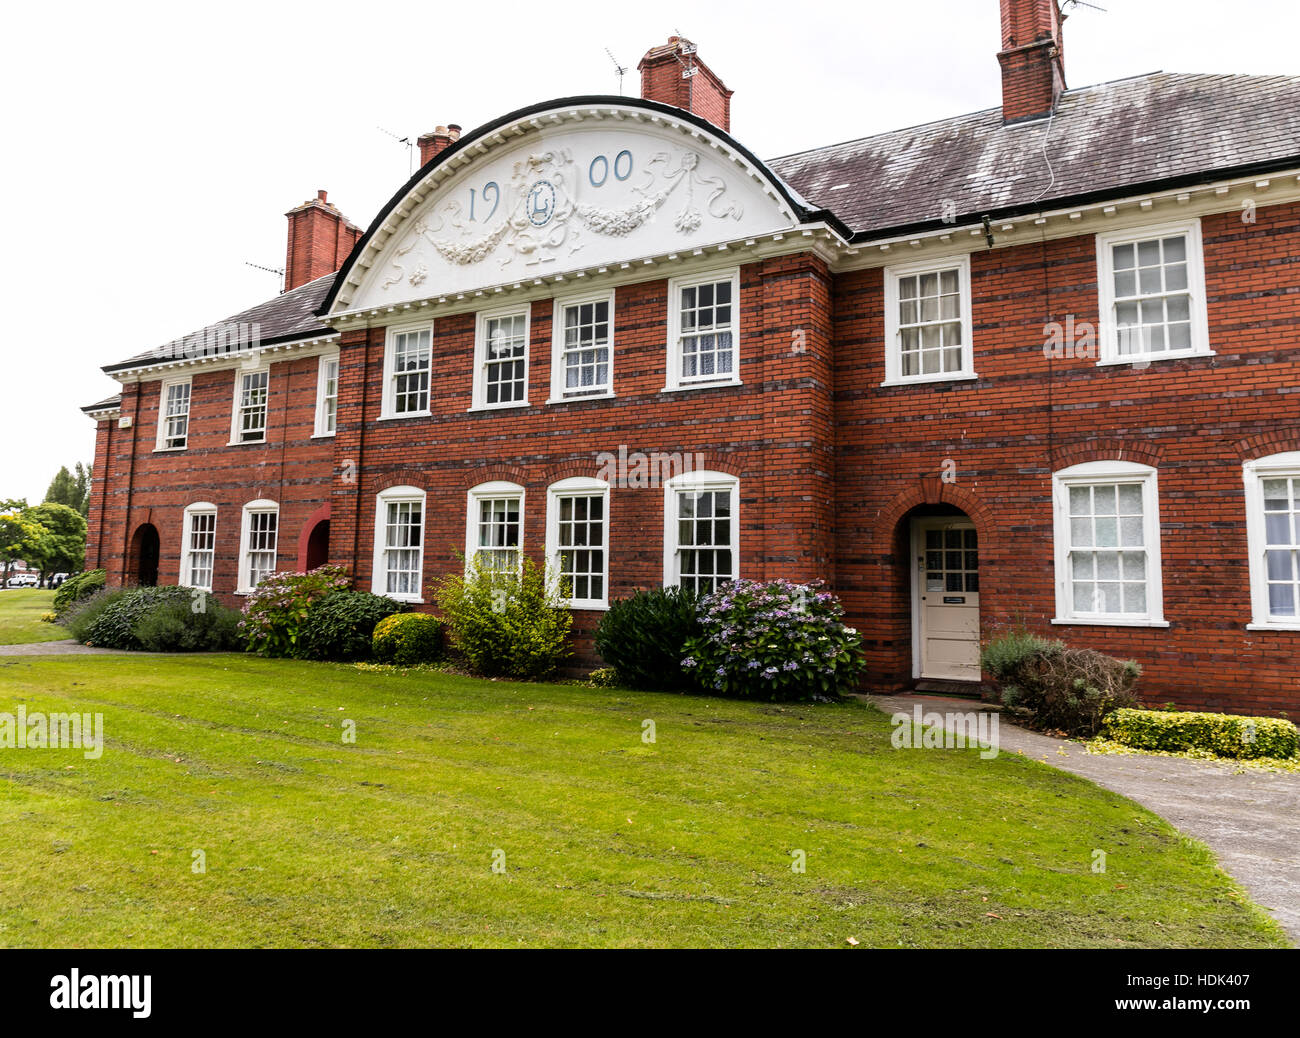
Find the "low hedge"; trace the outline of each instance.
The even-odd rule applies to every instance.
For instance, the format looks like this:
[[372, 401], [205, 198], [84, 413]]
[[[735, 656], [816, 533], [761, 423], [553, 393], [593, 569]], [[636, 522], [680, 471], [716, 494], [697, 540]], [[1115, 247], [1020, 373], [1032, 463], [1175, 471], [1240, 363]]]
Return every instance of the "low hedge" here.
[[1110, 712], [1103, 721], [1103, 734], [1117, 743], [1139, 749], [1178, 752], [1200, 750], [1222, 757], [1238, 759], [1269, 758], [1286, 759], [1295, 757], [1300, 746], [1300, 735], [1295, 724], [1284, 719], [1198, 712], [1164, 711], [1125, 708]]
[[63, 623], [76, 640], [96, 646], [126, 650], [171, 651], [225, 651], [238, 647], [237, 627], [240, 614], [219, 604], [210, 594], [184, 587], [162, 586], [158, 587], [127, 587], [102, 590], [80, 601], [70, 608]]
[[54, 612], [60, 618], [77, 602], [104, 588], [106, 581], [106, 570], [96, 569], [77, 574], [64, 581], [56, 591], [53, 602]]
[[442, 622], [436, 617], [421, 613], [397, 613], [382, 620], [374, 627], [373, 640], [373, 654], [376, 660], [402, 665], [432, 662], [440, 658], [444, 649], [444, 634]]

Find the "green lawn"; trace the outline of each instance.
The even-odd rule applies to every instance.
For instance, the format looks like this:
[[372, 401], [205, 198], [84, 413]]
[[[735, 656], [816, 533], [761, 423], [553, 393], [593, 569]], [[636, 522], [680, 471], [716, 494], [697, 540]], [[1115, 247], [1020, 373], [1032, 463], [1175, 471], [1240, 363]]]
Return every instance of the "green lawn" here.
[[53, 610], [54, 591], [37, 589], [2, 589], [0, 593], [0, 645], [22, 644], [65, 639], [70, 636], [66, 630], [59, 626], [42, 622], [40, 616]]
[[[888, 718], [864, 705], [782, 706], [532, 684], [223, 656], [0, 658], [0, 710], [102, 712], [107, 745], [97, 761], [76, 750], [0, 749], [0, 946], [846, 946], [850, 937], [863, 946], [1284, 946], [1284, 935], [1214, 864], [1209, 853], [1145, 810], [1088, 782], [1012, 754], [984, 762], [975, 751], [893, 750]], [[1107, 851], [1107, 872], [1092, 872], [1094, 848]], [[643, 720], [655, 721], [657, 742], [642, 742]], [[793, 850], [806, 852], [806, 873], [791, 870]], [[193, 872], [194, 851], [205, 852], [206, 873]], [[504, 872], [492, 871], [495, 851], [504, 853]], [[340, 736], [355, 721], [355, 745]]]

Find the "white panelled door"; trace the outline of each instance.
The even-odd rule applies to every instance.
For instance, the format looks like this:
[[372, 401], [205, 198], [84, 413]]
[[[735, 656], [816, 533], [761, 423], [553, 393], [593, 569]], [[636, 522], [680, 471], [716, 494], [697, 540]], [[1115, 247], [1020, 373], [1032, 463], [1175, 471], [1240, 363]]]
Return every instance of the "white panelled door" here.
[[978, 542], [976, 529], [970, 521], [956, 517], [929, 517], [914, 519], [912, 527], [914, 619], [916, 625], [914, 673], [916, 677], [940, 680], [978, 681], [980, 677], [979, 656], [980, 647]]

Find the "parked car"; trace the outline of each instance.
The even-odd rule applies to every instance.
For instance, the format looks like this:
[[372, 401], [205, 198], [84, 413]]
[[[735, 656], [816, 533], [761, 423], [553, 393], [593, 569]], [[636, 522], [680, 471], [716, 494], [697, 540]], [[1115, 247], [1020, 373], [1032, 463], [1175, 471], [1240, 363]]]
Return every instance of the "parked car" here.
[[7, 586], [12, 588], [29, 587], [36, 587], [38, 583], [38, 577], [34, 574], [18, 574], [9, 579]]

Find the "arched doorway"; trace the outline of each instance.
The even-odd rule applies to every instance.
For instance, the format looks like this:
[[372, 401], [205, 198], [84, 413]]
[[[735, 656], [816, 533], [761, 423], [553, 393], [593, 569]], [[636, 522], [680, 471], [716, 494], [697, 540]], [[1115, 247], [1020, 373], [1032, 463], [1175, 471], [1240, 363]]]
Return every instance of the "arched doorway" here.
[[329, 560], [329, 540], [330, 522], [328, 518], [318, 522], [312, 527], [308, 538], [305, 556], [305, 570], [309, 571], [326, 564]]
[[129, 572], [140, 586], [157, 586], [160, 555], [160, 539], [158, 531], [152, 523], [145, 523], [136, 529], [132, 539], [129, 557]]
[[912, 610], [913, 677], [922, 682], [978, 682], [980, 678], [980, 538], [975, 522], [965, 511], [946, 503], [913, 508], [900, 525], [900, 536], [906, 539]]

